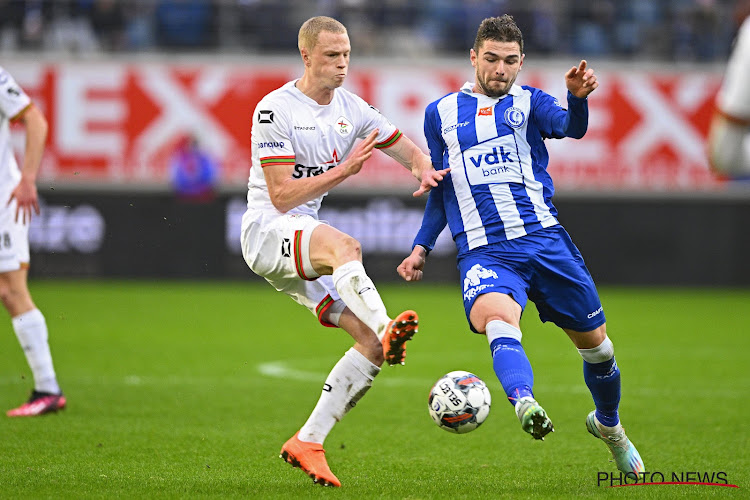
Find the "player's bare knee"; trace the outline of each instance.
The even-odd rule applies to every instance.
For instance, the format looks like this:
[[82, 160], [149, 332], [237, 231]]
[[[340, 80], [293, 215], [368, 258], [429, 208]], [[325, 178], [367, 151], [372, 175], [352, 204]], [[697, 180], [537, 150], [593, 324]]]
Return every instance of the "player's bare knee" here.
[[31, 298], [26, 289], [16, 289], [12, 287], [9, 287], [3, 291], [0, 291], [0, 299], [8, 312], [13, 317], [33, 309], [35, 306]]
[[511, 314], [495, 313], [488, 316], [479, 318], [472, 321], [472, 324], [479, 333], [486, 333], [487, 325], [494, 321], [499, 321], [507, 324], [517, 329], [519, 327], [517, 319]]
[[348, 235], [343, 235], [336, 243], [334, 253], [335, 251], [335, 257], [339, 264], [342, 264], [356, 260], [361, 260], [362, 258], [361, 244], [358, 240]]

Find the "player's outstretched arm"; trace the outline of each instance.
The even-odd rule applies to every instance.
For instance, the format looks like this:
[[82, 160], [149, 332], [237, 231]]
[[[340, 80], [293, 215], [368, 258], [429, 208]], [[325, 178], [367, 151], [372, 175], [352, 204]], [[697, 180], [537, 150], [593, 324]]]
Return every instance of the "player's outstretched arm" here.
[[572, 67], [565, 75], [566, 88], [575, 96], [579, 98], [585, 98], [598, 87], [598, 81], [593, 69], [587, 67], [587, 61], [582, 59], [577, 67]]
[[377, 138], [378, 131], [376, 128], [363, 140], [356, 145], [354, 149], [341, 164], [319, 175], [303, 179], [292, 179], [294, 167], [285, 165], [273, 165], [264, 167], [263, 170], [270, 198], [275, 208], [284, 213], [324, 194], [347, 178], [358, 173], [366, 160], [370, 158]]
[[416, 245], [409, 256], [407, 256], [397, 268], [398, 274], [406, 281], [419, 281], [422, 279], [427, 253], [425, 249], [420, 245]]
[[390, 147], [382, 151], [411, 171], [413, 176], [420, 181], [420, 187], [412, 195], [417, 197], [429, 192], [433, 188], [439, 184], [451, 169], [435, 170], [429, 157], [407, 137], [403, 135], [400, 140]]
[[19, 221], [19, 214], [24, 224], [31, 221], [32, 212], [40, 213], [36, 183], [37, 176], [44, 150], [48, 129], [48, 124], [43, 114], [36, 106], [31, 104], [19, 118], [26, 129], [26, 138], [24, 155], [20, 181], [11, 193], [7, 202], [8, 206], [13, 200], [17, 200], [15, 220]]

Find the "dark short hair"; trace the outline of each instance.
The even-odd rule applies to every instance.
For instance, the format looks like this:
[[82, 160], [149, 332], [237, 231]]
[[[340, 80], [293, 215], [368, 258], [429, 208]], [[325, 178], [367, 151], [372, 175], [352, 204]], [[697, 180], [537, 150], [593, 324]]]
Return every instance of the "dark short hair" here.
[[502, 16], [484, 19], [479, 26], [473, 48], [478, 54], [480, 46], [486, 41], [489, 40], [501, 42], [517, 42], [520, 48], [520, 52], [523, 53], [523, 37], [521, 32], [512, 16], [506, 14]]

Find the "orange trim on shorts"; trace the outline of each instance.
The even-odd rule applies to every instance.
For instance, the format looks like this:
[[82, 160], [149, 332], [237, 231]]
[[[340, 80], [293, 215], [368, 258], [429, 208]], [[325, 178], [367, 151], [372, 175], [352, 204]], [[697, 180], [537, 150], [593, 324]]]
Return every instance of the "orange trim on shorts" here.
[[23, 269], [28, 270], [30, 267], [30, 263], [28, 262], [21, 262], [20, 265], [20, 269]]
[[311, 278], [307, 277], [304, 271], [303, 264], [302, 254], [301, 250], [303, 230], [296, 230], [294, 236], [294, 250], [293, 248], [295, 267], [298, 275], [303, 279], [309, 281], [313, 281], [318, 278]]
[[335, 302], [329, 294], [320, 302], [316, 308], [316, 313], [319, 321], [323, 326], [328, 327], [337, 328], [337, 326], [331, 323], [327, 322], [322, 319], [323, 315]]

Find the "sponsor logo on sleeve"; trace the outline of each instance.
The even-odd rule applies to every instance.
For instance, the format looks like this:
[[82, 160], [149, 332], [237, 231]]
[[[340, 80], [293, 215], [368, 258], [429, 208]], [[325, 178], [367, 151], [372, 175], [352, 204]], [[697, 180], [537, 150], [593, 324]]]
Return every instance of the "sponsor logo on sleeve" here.
[[269, 123], [267, 124], [273, 123], [274, 119], [274, 112], [271, 110], [259, 110], [258, 115], [258, 123], [260, 123], [264, 124]]
[[276, 142], [278, 141], [269, 141], [267, 142], [260, 142], [258, 143], [258, 147], [259, 149], [266, 148], [284, 148], [285, 143], [282, 141]]

